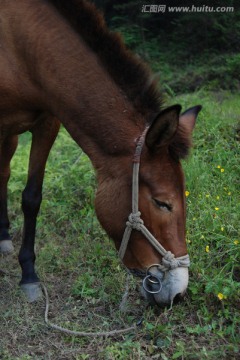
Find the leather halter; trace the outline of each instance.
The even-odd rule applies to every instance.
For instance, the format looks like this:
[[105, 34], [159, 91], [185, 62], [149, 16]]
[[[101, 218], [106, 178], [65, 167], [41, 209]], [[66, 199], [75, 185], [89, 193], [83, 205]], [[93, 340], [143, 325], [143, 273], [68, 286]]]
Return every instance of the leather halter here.
[[[155, 267], [164, 272], [174, 269], [178, 267], [190, 267], [190, 262], [189, 255], [182, 256], [177, 258], [171, 251], [167, 251], [144, 225], [144, 222], [141, 217], [141, 213], [139, 210], [138, 202], [139, 196], [139, 174], [140, 160], [143, 146], [145, 141], [145, 137], [148, 130], [147, 126], [144, 131], [140, 137], [137, 143], [135, 153], [133, 159], [132, 191], [132, 211], [128, 218], [120, 247], [118, 253], [121, 260], [123, 260], [130, 238], [133, 229], [141, 232], [151, 244], [155, 249], [162, 257], [161, 264], [154, 264], [150, 266], [145, 274], [146, 276], [143, 281], [143, 286], [146, 291], [152, 293], [157, 293], [161, 291], [161, 283], [159, 279], [154, 274], [150, 272], [150, 268]], [[147, 288], [146, 283], [158, 284], [159, 290], [155, 291], [151, 291]], [[142, 271], [140, 271], [141, 275], [142, 277]]]

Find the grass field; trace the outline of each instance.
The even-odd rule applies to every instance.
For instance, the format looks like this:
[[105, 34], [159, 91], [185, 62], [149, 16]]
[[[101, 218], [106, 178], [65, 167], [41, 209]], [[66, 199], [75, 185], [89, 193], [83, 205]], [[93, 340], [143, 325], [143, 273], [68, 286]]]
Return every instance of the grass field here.
[[[61, 325], [77, 330], [94, 331], [128, 327], [143, 316], [144, 322], [137, 332], [111, 338], [79, 338], [54, 332], [44, 325], [44, 299], [35, 304], [29, 304], [18, 289], [19, 278], [0, 273], [0, 360], [24, 360], [107, 359], [112, 360], [163, 359], [240, 359], [240, 241], [238, 232], [239, 208], [238, 178], [239, 164], [237, 159], [239, 140], [240, 96], [228, 92], [210, 93], [203, 91], [170, 99], [168, 103], [179, 102], [185, 108], [198, 104], [203, 105], [194, 136], [195, 146], [191, 156], [184, 164], [187, 180], [188, 202], [187, 240], [191, 261], [189, 289], [184, 301], [170, 309], [150, 308], [138, 295], [138, 280], [131, 278], [129, 298], [121, 312], [119, 306], [125, 288], [126, 274], [119, 261], [113, 245], [97, 222], [93, 207], [95, 187], [94, 172], [88, 159], [63, 129], [51, 153], [46, 171], [43, 201], [38, 221], [36, 248], [38, 273], [48, 289], [51, 300], [50, 320]], [[20, 271], [17, 261], [22, 223], [20, 204], [21, 195], [26, 179], [28, 156], [30, 145], [29, 134], [23, 134], [18, 151], [12, 162], [12, 176], [9, 187], [9, 207], [11, 222], [11, 231], [15, 244], [15, 254], [1, 259], [0, 269], [18, 276]]]

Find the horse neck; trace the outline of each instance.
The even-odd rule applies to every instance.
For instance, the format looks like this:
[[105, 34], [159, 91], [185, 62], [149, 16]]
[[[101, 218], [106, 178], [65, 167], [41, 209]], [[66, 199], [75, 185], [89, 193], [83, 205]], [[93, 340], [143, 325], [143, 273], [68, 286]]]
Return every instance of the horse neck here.
[[[96, 56], [73, 30], [50, 6], [43, 2], [36, 0], [33, 7], [30, 0], [28, 6], [28, 13], [23, 14], [28, 25], [25, 35], [27, 41], [24, 42], [28, 48], [24, 52], [24, 58], [27, 65], [26, 69], [30, 69], [33, 82], [40, 90], [43, 106], [48, 108], [53, 114], [59, 118], [72, 137], [91, 159], [95, 168], [111, 171], [117, 157], [119, 163], [123, 157], [132, 156], [135, 146], [135, 141], [145, 126], [144, 121], [105, 70]], [[35, 9], [38, 3], [39, 9]]]

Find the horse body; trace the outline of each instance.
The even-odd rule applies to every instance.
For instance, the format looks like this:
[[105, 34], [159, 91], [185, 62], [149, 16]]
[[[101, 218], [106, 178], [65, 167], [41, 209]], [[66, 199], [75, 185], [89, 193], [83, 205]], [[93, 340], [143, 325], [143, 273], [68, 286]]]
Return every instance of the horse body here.
[[[7, 213], [7, 183], [10, 173], [9, 163], [17, 145], [17, 135], [28, 130], [32, 132], [32, 144], [30, 156], [28, 181], [23, 194], [22, 205], [24, 216], [23, 242], [19, 254], [19, 259], [22, 270], [21, 284], [31, 294], [31, 285], [39, 282], [34, 267], [35, 256], [34, 247], [36, 220], [41, 201], [42, 185], [45, 166], [49, 152], [59, 130], [59, 120], [78, 144], [89, 156], [96, 170], [98, 183], [96, 198], [96, 211], [100, 222], [119, 249], [127, 217], [131, 209], [131, 193], [132, 159], [138, 139], [146, 127], [151, 126], [147, 133], [141, 161], [139, 198], [140, 208], [145, 223], [162, 245], [176, 256], [186, 255], [184, 179], [180, 164], [173, 154], [181, 143], [185, 143], [185, 148], [189, 147], [190, 136], [199, 108], [194, 108], [181, 116], [179, 121], [179, 107], [173, 107], [156, 114], [156, 93], [152, 99], [153, 106], [142, 106], [140, 100], [144, 89], [135, 90], [133, 86], [122, 85], [121, 74], [116, 75], [116, 71], [112, 69], [95, 43], [83, 29], [83, 36], [54, 6], [62, 1], [24, 0], [11, 2], [3, 1], [0, 5], [0, 72], [1, 76], [0, 93], [0, 248], [4, 253], [12, 250], [11, 240], [8, 232], [9, 224]], [[158, 264], [161, 260], [158, 254], [142, 235], [134, 231], [123, 261], [131, 269], [144, 269], [153, 264]], [[187, 269], [178, 269], [169, 271], [163, 282], [165, 290], [154, 298], [157, 303], [169, 303], [177, 293], [184, 293], [187, 285]], [[99, 16], [94, 8], [86, 2], [73, 0], [73, 4], [93, 17], [96, 12], [96, 22], [99, 22]], [[139, 66], [126, 51], [126, 63], [138, 72]], [[146, 97], [150, 97], [154, 85], [151, 81], [146, 87]], [[157, 270], [157, 275], [163, 279], [163, 274]]]

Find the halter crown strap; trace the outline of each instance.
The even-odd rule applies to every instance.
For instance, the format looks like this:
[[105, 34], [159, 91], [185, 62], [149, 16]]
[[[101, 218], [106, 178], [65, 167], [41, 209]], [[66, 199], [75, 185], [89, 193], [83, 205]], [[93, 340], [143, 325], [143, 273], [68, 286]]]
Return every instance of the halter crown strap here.
[[148, 127], [147, 127], [139, 139], [137, 144], [136, 149], [133, 160], [132, 190], [132, 212], [129, 216], [128, 219], [119, 250], [119, 257], [123, 260], [130, 238], [133, 229], [141, 232], [147, 239], [155, 249], [162, 257], [162, 264], [159, 264], [159, 270], [165, 271], [179, 267], [190, 267], [190, 262], [189, 255], [182, 256], [176, 258], [172, 252], [166, 250], [151, 233], [145, 226], [144, 222], [141, 218], [141, 213], [138, 206], [139, 192], [139, 175], [140, 159], [143, 146]]

